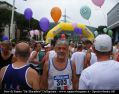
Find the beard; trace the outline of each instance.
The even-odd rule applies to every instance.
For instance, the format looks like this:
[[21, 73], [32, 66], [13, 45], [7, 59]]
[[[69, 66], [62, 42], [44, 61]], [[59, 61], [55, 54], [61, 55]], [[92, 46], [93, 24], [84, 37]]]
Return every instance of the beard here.
[[64, 52], [58, 52], [57, 55], [58, 58], [61, 59], [65, 59], [66, 55]]

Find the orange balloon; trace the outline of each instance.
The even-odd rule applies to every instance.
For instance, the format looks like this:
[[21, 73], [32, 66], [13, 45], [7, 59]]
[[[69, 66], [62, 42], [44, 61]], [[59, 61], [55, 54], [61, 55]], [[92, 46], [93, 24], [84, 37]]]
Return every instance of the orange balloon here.
[[51, 11], [51, 16], [55, 23], [56, 21], [56, 24], [59, 20], [62, 14], [61, 9], [57, 7], [53, 7]]

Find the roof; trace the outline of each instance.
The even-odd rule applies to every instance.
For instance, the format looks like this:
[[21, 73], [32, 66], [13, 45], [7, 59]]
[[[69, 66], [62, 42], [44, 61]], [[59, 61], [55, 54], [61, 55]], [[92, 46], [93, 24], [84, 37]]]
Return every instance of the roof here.
[[114, 8], [115, 8], [119, 5], [119, 1], [107, 14], [107, 15], [111, 12], [112, 12]]
[[[6, 4], [10, 6], [11, 7], [12, 7], [14, 6], [9, 3], [5, 1], [0, 1], [0, 4]], [[17, 9], [16, 6], [15, 9]]]

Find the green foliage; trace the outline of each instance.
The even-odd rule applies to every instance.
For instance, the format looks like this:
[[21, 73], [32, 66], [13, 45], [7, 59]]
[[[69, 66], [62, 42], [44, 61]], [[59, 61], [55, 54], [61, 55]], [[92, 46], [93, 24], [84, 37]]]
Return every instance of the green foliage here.
[[3, 25], [10, 24], [11, 18], [11, 11], [6, 9], [0, 9], [0, 26], [1, 28], [3, 23]]

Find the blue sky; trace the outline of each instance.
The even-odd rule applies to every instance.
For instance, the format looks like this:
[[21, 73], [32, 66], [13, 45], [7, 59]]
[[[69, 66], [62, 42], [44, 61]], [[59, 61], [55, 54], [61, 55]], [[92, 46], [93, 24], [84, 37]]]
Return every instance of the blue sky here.
[[[27, 8], [31, 8], [33, 12], [33, 17], [38, 20], [39, 20], [43, 17], [47, 17], [51, 23], [52, 22], [53, 22], [52, 18], [50, 14], [51, 9], [56, 6], [57, 6], [61, 9], [63, 14], [64, 14], [65, 8], [67, 13], [67, 14], [70, 18], [71, 19], [66, 19], [70, 22], [81, 23], [92, 26], [97, 27], [100, 25], [107, 25], [107, 14], [110, 10], [110, 9], [116, 5], [119, 0], [105, 0], [105, 2], [101, 8], [98, 7], [92, 3], [92, 0], [26, 0], [28, 1], [20, 0], [15, 0], [15, 7], [17, 8], [16, 12], [17, 11], [23, 14], [25, 9]], [[92, 12], [91, 16], [89, 20], [85, 20], [80, 14], [80, 8], [85, 5], [86, 5], [90, 7], [91, 8], [91, 12]], [[13, 0], [0, 0], [1, 1], [6, 1], [11, 4], [13, 4]], [[61, 16], [60, 21], [63, 20], [63, 16], [62, 18]]]

